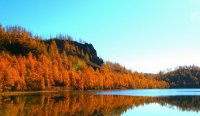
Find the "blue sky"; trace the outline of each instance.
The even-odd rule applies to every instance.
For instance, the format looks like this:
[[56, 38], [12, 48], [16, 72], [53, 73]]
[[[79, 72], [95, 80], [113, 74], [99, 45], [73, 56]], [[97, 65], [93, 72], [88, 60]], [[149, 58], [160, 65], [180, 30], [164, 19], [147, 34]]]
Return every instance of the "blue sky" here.
[[173, 68], [180, 65], [190, 65], [194, 64], [200, 66], [200, 8], [200, 0], [26, 0], [0, 0], [0, 22], [3, 26], [10, 25], [19, 25], [24, 27], [35, 34], [43, 36], [55, 35], [61, 33], [69, 35], [77, 39], [81, 38], [86, 41], [93, 44], [97, 51], [99, 56], [106, 60], [120, 63], [130, 69], [142, 72], [150, 72], [155, 73], [161, 70], [165, 70], [168, 68]]

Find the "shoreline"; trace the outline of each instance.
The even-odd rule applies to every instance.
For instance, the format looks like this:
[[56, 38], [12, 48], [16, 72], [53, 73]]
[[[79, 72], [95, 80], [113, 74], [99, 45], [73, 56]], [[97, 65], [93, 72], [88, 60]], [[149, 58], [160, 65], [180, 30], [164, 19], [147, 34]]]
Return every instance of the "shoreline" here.
[[9, 92], [2, 92], [1, 91], [0, 96], [4, 96], [15, 95], [19, 95], [32, 94], [36, 94], [49, 93], [56, 93], [70, 91], [72, 90], [42, 90], [40, 91], [15, 91], [11, 92], [13, 91]]
[[[116, 91], [131, 90], [147, 90], [145, 89], [115, 89], [99, 90], [78, 90], [68, 89], [64, 89], [62, 90], [46, 90], [30, 91], [14, 91], [0, 92], [0, 96], [4, 96], [15, 95], [19, 95], [34, 94], [41, 94], [46, 93], [44, 94], [49, 93], [54, 93], [69, 92], [83, 92], [86, 93], [84, 92], [88, 93], [87, 92], [91, 93], [89, 92], [95, 92], [93, 91], [97, 92], [108, 91], [106, 92], [111, 91]], [[200, 88], [156, 88], [161, 90], [164, 89], [200, 89]], [[152, 90], [151, 88], [150, 90]]]

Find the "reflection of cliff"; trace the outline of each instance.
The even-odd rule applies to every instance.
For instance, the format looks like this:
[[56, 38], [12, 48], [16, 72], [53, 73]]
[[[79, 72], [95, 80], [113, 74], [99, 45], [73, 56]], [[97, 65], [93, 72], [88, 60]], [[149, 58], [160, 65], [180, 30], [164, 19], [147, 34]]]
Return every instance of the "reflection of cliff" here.
[[27, 115], [31, 116], [35, 115], [40, 116], [40, 115], [45, 116], [53, 115], [55, 116], [59, 115], [63, 116], [67, 115], [86, 115], [84, 116], [91, 115], [119, 115], [124, 112], [128, 109], [140, 106], [145, 104], [152, 103], [158, 103], [162, 105], [168, 104], [173, 106], [177, 106], [179, 109], [184, 110], [192, 110], [199, 111], [200, 109], [200, 97], [145, 97], [139, 97], [117, 96], [106, 96], [86, 94], [87, 95], [81, 94], [70, 94], [67, 93], [63, 94], [55, 94], [35, 95], [13, 96], [6, 96], [0, 97], [0, 115], [21, 115], [19, 116]]

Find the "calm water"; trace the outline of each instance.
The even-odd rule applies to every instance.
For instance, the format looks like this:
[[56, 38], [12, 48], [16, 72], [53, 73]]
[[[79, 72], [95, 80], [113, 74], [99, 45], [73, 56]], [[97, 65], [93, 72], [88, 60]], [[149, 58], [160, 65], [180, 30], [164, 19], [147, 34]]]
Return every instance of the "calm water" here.
[[113, 115], [136, 116], [169, 116], [199, 116], [200, 106], [200, 89], [166, 89], [160, 90], [156, 89], [148, 90], [144, 90], [132, 90], [108, 91], [96, 92], [92, 91], [88, 92], [73, 92], [57, 93], [35, 94], [8, 96], [0, 96], [0, 116], [46, 116], [69, 116], [67, 115], [82, 116], [94, 115], [98, 116], [105, 115], [111, 116]]

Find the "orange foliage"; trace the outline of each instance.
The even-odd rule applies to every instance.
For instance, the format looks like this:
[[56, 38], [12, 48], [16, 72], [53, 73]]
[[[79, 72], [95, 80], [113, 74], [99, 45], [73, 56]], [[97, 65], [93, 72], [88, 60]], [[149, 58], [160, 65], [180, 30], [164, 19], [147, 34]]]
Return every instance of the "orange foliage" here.
[[[107, 89], [130, 88], [161, 88], [168, 87], [168, 84], [166, 82], [146, 77], [142, 73], [132, 72], [118, 64], [114, 64], [109, 62], [99, 65], [91, 67], [91, 64], [95, 64], [90, 59], [94, 59], [96, 52], [91, 50], [87, 47], [84, 50], [83, 47], [87, 45], [87, 46], [93, 46], [89, 44], [83, 45], [81, 44], [80, 48], [76, 46], [77, 42], [72, 42], [72, 40], [64, 40], [59, 42], [64, 42], [63, 47], [58, 47], [58, 46], [55, 40], [48, 42], [42, 41], [37, 35], [34, 39], [30, 33], [26, 32], [24, 28], [16, 27], [9, 28], [5, 31], [0, 24], [0, 91], [10, 91], [37, 90], [41, 90], [48, 89], [54, 87], [64, 87], [66, 88], [83, 90], [90, 89]], [[17, 50], [11, 48], [14, 46]]]
[[39, 90], [46, 89], [53, 86], [57, 86], [70, 88], [83, 90], [86, 89], [101, 89], [134, 88], [163, 88], [169, 86], [165, 82], [145, 77], [144, 78], [144, 74], [127, 72], [128, 73], [120, 73], [116, 72], [110, 68], [108, 64], [103, 65], [101, 69], [94, 70], [93, 68], [83, 64], [82, 68], [77, 68], [73, 69], [67, 68], [69, 65], [62, 61], [60, 65], [56, 59], [51, 60], [44, 55], [40, 55], [37, 60], [30, 52], [28, 58], [20, 56], [19, 57], [11, 56], [8, 54], [2, 54], [0, 57], [1, 62], [0, 63], [0, 71], [1, 87], [4, 91], [17, 90]]

